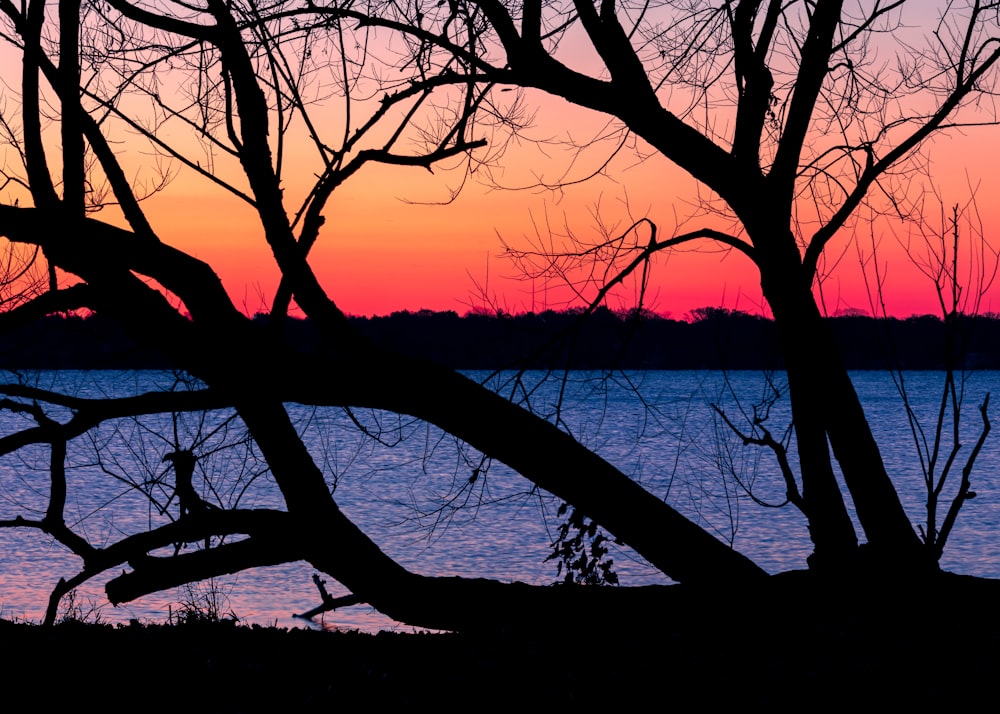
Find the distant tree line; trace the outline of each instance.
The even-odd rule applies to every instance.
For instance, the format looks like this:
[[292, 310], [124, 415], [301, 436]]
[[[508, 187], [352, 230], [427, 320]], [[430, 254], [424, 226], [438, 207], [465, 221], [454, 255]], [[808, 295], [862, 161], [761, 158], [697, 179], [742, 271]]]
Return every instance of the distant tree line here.
[[[509, 314], [403, 311], [380, 317], [352, 317], [353, 321], [373, 342], [460, 369], [551, 368], [594, 369], [605, 368], [678, 370], [689, 369], [781, 369], [783, 365], [777, 329], [771, 319], [725, 308], [700, 308], [679, 320], [650, 313], [622, 314], [603, 308], [589, 315], [574, 311]], [[140, 348], [111, 320], [95, 316], [51, 316], [0, 338], [0, 367], [11, 369], [127, 369], [172, 367], [162, 356]], [[906, 369], [931, 370], [944, 367], [944, 322], [935, 316], [878, 319], [854, 314], [828, 318], [849, 370], [885, 369], [894, 364]], [[962, 339], [960, 363], [977, 369], [1000, 369], [1000, 316], [958, 316]], [[320, 337], [307, 320], [289, 319], [286, 323], [287, 341], [303, 350], [315, 349]]]

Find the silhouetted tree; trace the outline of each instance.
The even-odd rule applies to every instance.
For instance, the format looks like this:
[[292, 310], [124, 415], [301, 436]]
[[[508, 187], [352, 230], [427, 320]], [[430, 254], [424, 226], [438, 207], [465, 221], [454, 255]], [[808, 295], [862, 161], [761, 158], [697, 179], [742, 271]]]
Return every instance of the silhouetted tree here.
[[[916, 218], [906, 179], [916, 175], [922, 148], [933, 135], [964, 122], [992, 123], [996, 117], [975, 112], [976, 98], [992, 91], [999, 51], [995, 3], [942, 3], [930, 28], [927, 3], [879, 2], [850, 6], [838, 1], [791, 3], [749, 1], [712, 4], [621, 2], [527, 2], [514, 5], [483, 0], [472, 3], [492, 29], [492, 39], [476, 57], [485, 76], [496, 82], [539, 89], [617, 119], [616, 148], [634, 137], [690, 174], [716, 198], [705, 200], [705, 213], [733, 227], [728, 232], [710, 227], [664, 238], [645, 218], [618, 232], [603, 231], [593, 242], [570, 235], [572, 246], [561, 252], [549, 242], [533, 250], [511, 251], [528, 275], [572, 278], [574, 259], [591, 287], [592, 307], [627, 276], [642, 273], [642, 285], [655, 254], [703, 240], [745, 255], [759, 269], [762, 291], [781, 336], [800, 470], [801, 503], [815, 548], [812, 567], [855, 568], [862, 550], [838, 484], [834, 461], [838, 464], [866, 540], [866, 560], [876, 568], [935, 569], [935, 549], [923, 547], [903, 509], [814, 293], [825, 275], [825, 252], [851, 227], [859, 208]], [[899, 38], [898, 66], [889, 70], [882, 60], [886, 37]], [[590, 72], [575, 69], [579, 42], [586, 45], [598, 68]], [[608, 264], [604, 271], [589, 268], [595, 261]]]
[[[381, 611], [403, 622], [449, 629], [563, 617], [570, 597], [588, 604], [592, 590], [542, 588], [482, 579], [440, 578], [413, 573], [391, 559], [339, 509], [323, 470], [297, 433], [286, 404], [376, 408], [423, 419], [521, 474], [679, 582], [722, 588], [766, 580], [761, 568], [683, 516], [556, 425], [446, 367], [382, 347], [359, 334], [318, 281], [308, 258], [326, 220], [333, 191], [373, 162], [425, 168], [490, 145], [490, 160], [502, 160], [502, 143], [524, 119], [494, 99], [498, 84], [539, 88], [611, 116], [717, 194], [740, 229], [649, 239], [625, 251], [633, 271], [657, 252], [700, 237], [721, 242], [753, 260], [783, 340], [801, 470], [802, 503], [816, 550], [811, 565], [840, 572], [857, 566], [858, 541], [836, 482], [831, 454], [840, 464], [876, 563], [921, 570], [934, 569], [901, 506], [812, 292], [825, 249], [874, 186], [990, 85], [997, 56], [990, 8], [974, 3], [964, 15], [951, 6], [930, 43], [956, 41], [905, 57], [929, 65], [883, 76], [872, 45], [899, 20], [904, 3], [876, 4], [860, 17], [835, 2], [644, 5], [470, 2], [351, 5], [221, 2], [179, 6], [61, 0], [54, 14], [39, 0], [20, 5], [0, 0], [9, 47], [20, 55], [19, 102], [2, 107], [10, 146], [7, 179], [25, 188], [24, 205], [0, 205], [0, 235], [43, 254], [50, 284], [3, 314], [8, 326], [59, 311], [88, 310], [118, 321], [137, 344], [156, 351], [200, 384], [119, 399], [84, 398], [10, 383], [3, 406], [33, 419], [33, 426], [0, 438], [0, 453], [10, 453], [30, 444], [50, 445], [51, 497], [43, 517], [20, 515], [0, 525], [44, 530], [82, 559], [80, 572], [54, 589], [49, 620], [61, 596], [83, 581], [111, 571], [106, 594], [116, 604], [165, 588], [259, 565], [305, 560]], [[221, 412], [238, 421], [282, 493], [283, 509], [197, 508], [110, 543], [93, 544], [64, 520], [67, 448], [101, 422], [144, 415]], [[210, 265], [162, 241], [141, 200], [166, 185], [176, 166], [253, 211], [282, 278], [267, 323], [251, 319], [233, 304]], [[588, 39], [608, 76], [588, 76], [559, 61], [570, 32]], [[295, 350], [282, 338], [283, 319], [293, 299], [318, 333], [314, 350]], [[149, 154], [117, 147], [125, 135], [154, 152], [161, 172], [129, 179], [131, 161]], [[820, 227], [809, 234], [793, 221], [793, 204], [811, 186]], [[202, 459], [194, 443], [169, 443], [168, 452]], [[933, 105], [907, 115], [906, 93]], [[296, 199], [293, 169], [312, 179]], [[289, 155], [303, 143], [311, 150], [312, 165]], [[318, 106], [338, 104], [334, 118], [319, 115]], [[599, 601], [634, 597], [625, 587]], [[175, 546], [207, 542], [213, 547], [186, 550]], [[832, 126], [843, 134], [826, 143]]]

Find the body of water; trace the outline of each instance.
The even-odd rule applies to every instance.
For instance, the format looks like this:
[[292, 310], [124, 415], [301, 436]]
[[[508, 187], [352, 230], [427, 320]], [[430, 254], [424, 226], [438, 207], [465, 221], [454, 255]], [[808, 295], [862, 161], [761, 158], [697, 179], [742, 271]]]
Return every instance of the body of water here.
[[[781, 384], [784, 376], [745, 372], [638, 372], [607, 377], [593, 373], [571, 373], [564, 388], [556, 376], [528, 373], [518, 385], [506, 374], [489, 381], [498, 390], [530, 401], [532, 409], [560, 421], [582, 441], [672, 505], [773, 572], [803, 567], [811, 549], [803, 517], [791, 506], [780, 507], [785, 488], [770, 452], [746, 445], [716, 415], [711, 405], [716, 403], [735, 426], [742, 429]], [[424, 423], [390, 414], [292, 406], [301, 433], [324, 471], [340, 505], [385, 551], [412, 570], [426, 574], [489, 577], [543, 584], [556, 580], [556, 563], [546, 560], [561, 521], [558, 500], [539, 492], [500, 463], [483, 463], [477, 453]], [[226, 506], [281, 507], [276, 488], [229, 413], [112, 422], [71, 443], [66, 521], [98, 547], [165, 520], [161, 510], [176, 514], [171, 474], [161, 457], [179, 446], [203, 455], [196, 484], [207, 500]], [[231, 612], [245, 622], [284, 626], [303, 626], [293, 617], [320, 602], [309, 565], [298, 563], [251, 571], [150, 596], [116, 608], [105, 603], [100, 577], [77, 592], [75, 606], [107, 621], [163, 621], [186, 605], [213, 599], [224, 614]], [[40, 620], [53, 584], [76, 573], [80, 561], [38, 530], [0, 528], [0, 617]], [[948, 570], [1000, 578], [1000, 482], [1000, 436], [993, 435], [979, 456], [972, 479], [977, 498], [966, 502], [942, 562]], [[925, 487], [918, 452], [896, 385], [888, 372], [860, 372], [853, 376], [889, 469], [914, 524], [924, 522]], [[42, 517], [48, 494], [48, 448], [33, 448], [0, 458], [0, 520]], [[122, 395], [173, 384], [171, 375], [151, 372], [47, 372], [33, 376], [39, 385], [83, 396]], [[973, 374], [965, 386], [959, 464], [971, 450], [981, 427], [978, 407], [987, 392], [1000, 393], [1000, 371]], [[910, 402], [928, 440], [940, 405], [943, 373], [907, 373]], [[325, 614], [323, 626], [372, 630], [397, 626], [365, 605]], [[630, 551], [613, 550], [614, 566], [623, 585], [669, 582]], [[780, 440], [788, 427], [787, 401], [771, 404], [765, 426]], [[0, 436], [31, 424], [26, 416], [0, 413]], [[327, 583], [332, 595], [343, 594], [336, 582]]]

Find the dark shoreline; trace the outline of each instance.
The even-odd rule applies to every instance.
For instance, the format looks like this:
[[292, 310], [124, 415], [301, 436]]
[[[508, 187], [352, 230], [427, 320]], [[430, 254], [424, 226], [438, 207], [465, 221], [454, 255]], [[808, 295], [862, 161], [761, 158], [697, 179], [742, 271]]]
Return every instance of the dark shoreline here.
[[[525, 369], [728, 370], [782, 370], [782, 352], [775, 324], [771, 320], [741, 312], [715, 308], [701, 310], [683, 321], [653, 314], [623, 315], [602, 309], [584, 319], [574, 311], [500, 315], [469, 314], [461, 317], [453, 312], [398, 312], [386, 317], [349, 317], [360, 334], [385, 347], [461, 370]], [[163, 357], [136, 344], [112, 320], [98, 316], [84, 317], [49, 316], [0, 336], [0, 369], [168, 369], [172, 367]], [[937, 370], [945, 367], [945, 322], [932, 316], [880, 319], [849, 315], [827, 319], [849, 370], [881, 370], [896, 366], [911, 370]], [[1000, 369], [1000, 317], [992, 315], [958, 317], [955, 349], [957, 364], [979, 369]], [[287, 319], [283, 326], [285, 341], [292, 350], [304, 353], [323, 353], [322, 340], [307, 320]], [[254, 320], [265, 331], [268, 317], [259, 315]]]
[[103, 711], [329, 711], [346, 706], [392, 705], [454, 711], [552, 707], [594, 710], [607, 707], [660, 708], [813, 710], [863, 706], [981, 706], [996, 697], [995, 679], [1000, 670], [1000, 617], [996, 612], [998, 581], [947, 577], [940, 584], [801, 587], [779, 577], [774, 587], [756, 595], [734, 592], [671, 599], [661, 612], [649, 614], [648, 627], [618, 629], [614, 613], [596, 613], [592, 622], [563, 623], [548, 630], [462, 634], [422, 634], [331, 632], [236, 626], [228, 623], [120, 627], [67, 623], [51, 628], [0, 621], [0, 660], [10, 699], [25, 692], [33, 704], [76, 708], [92, 703]]

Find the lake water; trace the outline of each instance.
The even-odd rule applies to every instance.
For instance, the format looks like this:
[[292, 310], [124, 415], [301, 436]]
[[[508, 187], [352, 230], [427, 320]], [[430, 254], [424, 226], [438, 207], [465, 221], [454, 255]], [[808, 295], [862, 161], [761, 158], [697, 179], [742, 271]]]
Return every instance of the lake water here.
[[[811, 550], [802, 516], [791, 507], [777, 508], [756, 504], [738, 482], [750, 487], [757, 501], [779, 504], [785, 490], [769, 453], [743, 445], [712, 413], [713, 402], [736, 422], [771, 390], [767, 376], [757, 372], [637, 372], [608, 379], [593, 373], [571, 373], [563, 390], [558, 378], [531, 372], [514, 392], [507, 374], [489, 382], [504, 393], [529, 394], [532, 408], [552, 418], [556, 414], [575, 436], [672, 505], [748, 555], [770, 572], [803, 567]], [[477, 453], [421, 422], [382, 413], [291, 407], [299, 429], [329, 479], [339, 504], [385, 551], [412, 570], [426, 574], [481, 576], [543, 584], [556, 580], [556, 563], [545, 561], [561, 520], [556, 499], [531, 489], [530, 484], [500, 464], [490, 464], [472, 484], [469, 477], [480, 463]], [[226, 414], [211, 414], [206, 418], [123, 420], [103, 427], [71, 444], [67, 522], [98, 546], [165, 520], [156, 507], [170, 497], [159, 481], [167, 474], [161, 455], [195, 440], [213, 487], [204, 497], [224, 505], [280, 507], [278, 495], [262, 464], [257, 463]], [[293, 616], [320, 603], [310, 566], [300, 563], [252, 571], [152, 596], [115, 608], [104, 601], [101, 578], [79, 589], [75, 604], [107, 621], [164, 621], [185, 602], [216, 596], [224, 614], [231, 612], [245, 622], [284, 626], [309, 626]], [[51, 585], [76, 573], [79, 561], [38, 531], [0, 528], [0, 617], [41, 620]], [[994, 433], [979, 456], [972, 480], [978, 497], [965, 503], [942, 563], [948, 570], [1000, 578], [1000, 435]], [[888, 373], [862, 372], [853, 376], [889, 468], [914, 523], [922, 522], [924, 492], [920, 464], [897, 389]], [[0, 520], [43, 515], [48, 489], [48, 450], [34, 447], [0, 459]], [[172, 376], [150, 372], [46, 372], [31, 376], [40, 386], [57, 387], [81, 396], [122, 395], [171, 384]], [[980, 429], [978, 406], [987, 392], [1000, 393], [1000, 371], [972, 374], [965, 387], [960, 456], [970, 452]], [[940, 399], [942, 373], [907, 373], [911, 403], [929, 438]], [[365, 605], [325, 614], [319, 626], [367, 630], [402, 628]], [[669, 582], [632, 553], [621, 548], [611, 553], [622, 585]], [[787, 403], [774, 404], [766, 426], [779, 438], [787, 426]], [[0, 436], [28, 425], [27, 417], [0, 413]], [[335, 582], [327, 583], [332, 595], [344, 594]]]

